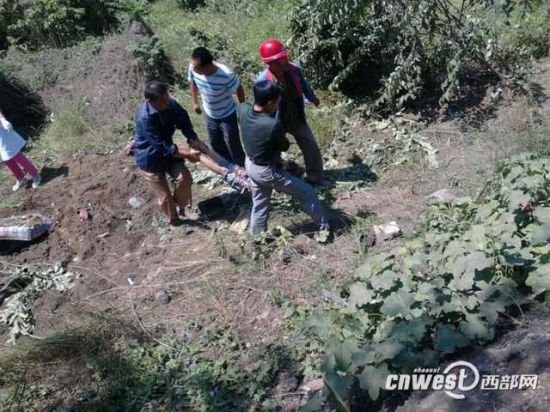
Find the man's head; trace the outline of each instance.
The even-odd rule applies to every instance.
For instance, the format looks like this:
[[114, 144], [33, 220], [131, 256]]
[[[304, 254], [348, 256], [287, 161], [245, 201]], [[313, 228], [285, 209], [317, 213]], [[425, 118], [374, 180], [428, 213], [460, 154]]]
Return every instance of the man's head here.
[[274, 38], [270, 38], [261, 42], [259, 49], [260, 56], [263, 62], [268, 65], [271, 72], [276, 76], [285, 72], [288, 68], [288, 56], [289, 52], [279, 39]]
[[191, 63], [193, 70], [197, 73], [202, 75], [209, 74], [212, 68], [214, 59], [212, 55], [209, 50], [204, 47], [198, 47], [193, 50], [191, 58]]
[[286, 56], [279, 59], [270, 61], [271, 62], [267, 62], [269, 69], [276, 77], [280, 77], [280, 75], [287, 71], [289, 67], [289, 64], [288, 59]]
[[165, 111], [168, 107], [170, 100], [167, 83], [157, 80], [153, 80], [146, 83], [144, 91], [144, 97], [156, 110], [160, 112]]
[[254, 97], [254, 102], [255, 106], [259, 106], [263, 112], [271, 114], [277, 111], [278, 106], [282, 92], [281, 88], [272, 82], [265, 80], [254, 83], [253, 91]]

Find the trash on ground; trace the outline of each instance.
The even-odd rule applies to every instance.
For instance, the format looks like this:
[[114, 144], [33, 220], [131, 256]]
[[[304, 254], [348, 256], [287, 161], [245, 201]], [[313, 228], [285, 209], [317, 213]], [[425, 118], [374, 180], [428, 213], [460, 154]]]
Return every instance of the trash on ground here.
[[401, 230], [397, 225], [396, 221], [392, 221], [386, 224], [378, 225], [372, 227], [376, 235], [377, 240], [387, 240], [392, 239], [401, 235], [402, 234]]
[[0, 239], [6, 240], [31, 241], [41, 236], [49, 231], [53, 225], [53, 221], [39, 214], [29, 214], [31, 215], [14, 216], [0, 219]]

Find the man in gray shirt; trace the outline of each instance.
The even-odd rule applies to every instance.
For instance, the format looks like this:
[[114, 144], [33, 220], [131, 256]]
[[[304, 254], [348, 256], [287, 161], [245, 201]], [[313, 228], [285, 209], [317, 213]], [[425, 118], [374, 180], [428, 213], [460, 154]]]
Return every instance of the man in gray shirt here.
[[282, 169], [281, 152], [289, 149], [289, 143], [279, 121], [273, 116], [277, 110], [282, 91], [280, 87], [269, 81], [264, 80], [257, 82], [254, 86], [254, 105], [240, 104], [238, 111], [238, 115], [242, 141], [246, 156], [245, 167], [250, 180], [250, 187], [253, 203], [251, 216], [250, 229], [252, 236], [256, 238], [267, 229], [267, 222], [269, 214], [271, 196], [273, 189], [295, 197], [299, 202], [302, 209], [309, 214], [321, 230], [330, 230], [328, 211], [320, 201], [316, 193], [310, 185]]

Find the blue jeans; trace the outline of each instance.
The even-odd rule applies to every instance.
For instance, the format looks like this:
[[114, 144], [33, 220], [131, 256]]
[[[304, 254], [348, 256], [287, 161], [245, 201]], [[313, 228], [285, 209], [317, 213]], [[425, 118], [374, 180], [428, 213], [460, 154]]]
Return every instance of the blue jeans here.
[[244, 167], [245, 156], [240, 139], [236, 111], [222, 119], [214, 119], [205, 114], [205, 122], [208, 133], [211, 147], [214, 151], [223, 157], [242, 167]]

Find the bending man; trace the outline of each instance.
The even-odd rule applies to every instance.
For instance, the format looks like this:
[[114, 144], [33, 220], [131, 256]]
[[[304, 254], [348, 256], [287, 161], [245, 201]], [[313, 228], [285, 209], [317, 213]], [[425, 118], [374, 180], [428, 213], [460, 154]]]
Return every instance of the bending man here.
[[269, 81], [259, 81], [254, 86], [254, 105], [240, 104], [238, 112], [239, 121], [246, 158], [245, 162], [253, 201], [250, 230], [253, 237], [257, 237], [266, 230], [270, 207], [270, 200], [273, 189], [290, 195], [298, 199], [302, 209], [312, 217], [320, 230], [330, 230], [328, 212], [321, 202], [312, 187], [297, 177], [282, 169], [281, 152], [288, 150], [289, 144], [280, 122], [272, 116], [277, 110], [280, 100], [282, 91], [280, 87]]

